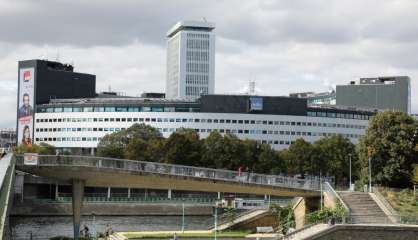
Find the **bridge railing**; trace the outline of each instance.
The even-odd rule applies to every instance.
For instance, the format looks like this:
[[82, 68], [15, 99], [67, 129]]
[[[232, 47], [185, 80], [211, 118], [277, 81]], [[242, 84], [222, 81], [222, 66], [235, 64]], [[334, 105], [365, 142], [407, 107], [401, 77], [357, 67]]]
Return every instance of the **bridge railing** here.
[[[190, 177], [208, 179], [230, 181], [263, 185], [267, 185], [290, 188], [312, 190], [319, 191], [319, 181], [308, 179], [302, 179], [284, 176], [260, 174], [248, 172], [241, 172], [228, 170], [197, 167], [151, 162], [110, 158], [87, 156], [59, 155], [38, 155], [36, 165], [41, 166], [70, 166], [89, 167], [105, 169], [111, 169], [151, 173], [166, 175], [186, 176]], [[16, 155], [16, 165], [24, 165], [24, 155]]]
[[342, 199], [339, 195], [334, 189], [329, 182], [325, 182], [324, 185], [324, 192], [328, 193], [327, 194], [333, 201], [337, 201], [341, 204], [345, 211], [345, 215], [343, 220], [344, 222], [345, 217], [351, 216], [350, 215], [350, 209]]

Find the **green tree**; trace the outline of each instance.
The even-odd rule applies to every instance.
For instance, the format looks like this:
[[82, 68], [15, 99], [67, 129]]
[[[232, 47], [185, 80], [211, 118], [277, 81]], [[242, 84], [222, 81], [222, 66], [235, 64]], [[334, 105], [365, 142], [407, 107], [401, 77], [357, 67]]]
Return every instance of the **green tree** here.
[[313, 149], [311, 144], [303, 139], [299, 138], [292, 144], [291, 144], [287, 150], [283, 150], [281, 156], [286, 163], [288, 174], [300, 174], [304, 176], [306, 172], [311, 172], [311, 157]]
[[279, 155], [276, 152], [270, 145], [266, 144], [261, 144], [259, 148], [259, 150], [258, 157], [253, 170], [258, 173], [275, 174], [276, 174], [280, 173], [282, 169], [281, 167]]
[[163, 150], [164, 154], [163, 158], [165, 163], [177, 164], [194, 166], [198, 165], [201, 161], [202, 144], [196, 131], [192, 129], [182, 128], [171, 134], [169, 138], [165, 142]]
[[19, 145], [19, 146], [14, 148], [14, 153], [18, 154], [29, 153], [37, 153], [41, 155], [54, 155], [56, 154], [56, 150], [54, 146], [45, 143], [42, 143], [38, 144], [34, 144], [30, 147], [29, 147], [26, 145]]
[[283, 234], [287, 234], [288, 229], [295, 226], [295, 219], [293, 209], [291, 205], [285, 206], [283, 207], [278, 204], [271, 204], [269, 207], [269, 212], [277, 216], [278, 229], [280, 230], [277, 230]]
[[368, 157], [371, 156], [371, 161], [372, 179], [374, 183], [392, 187], [406, 187], [411, 184], [410, 177], [412, 173], [413, 165], [418, 162], [418, 153], [415, 148], [418, 141], [418, 135], [417, 133], [418, 125], [417, 121], [405, 113], [397, 111], [386, 111], [377, 114], [371, 119], [365, 136], [360, 139], [359, 148], [359, 161], [361, 169], [360, 174], [362, 183], [368, 183]]
[[[324, 137], [320, 139], [313, 144], [314, 152], [313, 150], [312, 159], [313, 165], [320, 169], [323, 175], [334, 176], [337, 184], [346, 184], [349, 174], [349, 156], [351, 153], [352, 161], [352, 169], [355, 169], [356, 165], [354, 164], [356, 161], [356, 148], [354, 144], [348, 139], [339, 134], [329, 137]], [[315, 171], [319, 171], [316, 168]]]
[[98, 156], [121, 158], [125, 158], [150, 161], [155, 160], [154, 154], [151, 154], [149, 149], [154, 148], [149, 144], [159, 144], [158, 141], [162, 141], [161, 133], [157, 129], [145, 124], [135, 124], [130, 127], [124, 130], [110, 134], [104, 136], [98, 145]]

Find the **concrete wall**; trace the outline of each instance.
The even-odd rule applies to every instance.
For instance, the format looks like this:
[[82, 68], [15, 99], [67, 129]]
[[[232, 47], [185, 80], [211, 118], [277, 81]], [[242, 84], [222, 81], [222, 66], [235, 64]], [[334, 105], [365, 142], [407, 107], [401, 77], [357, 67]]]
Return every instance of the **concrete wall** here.
[[293, 209], [294, 212], [296, 229], [302, 228], [305, 224], [305, 220], [306, 214], [317, 210], [319, 206], [319, 198], [315, 197], [311, 197], [309, 198], [303, 197], [305, 198], [299, 198], [299, 200], [294, 204]]
[[337, 225], [315, 236], [309, 238], [309, 239], [322, 240], [331, 240], [335, 239], [342, 240], [352, 240], [354, 239], [358, 240], [362, 239], [373, 240], [418, 240], [418, 225], [413, 226], [379, 225], [374, 226], [348, 225]]
[[[93, 213], [96, 215], [103, 215], [140, 216], [144, 215], [165, 216], [178, 216], [182, 215], [182, 204], [154, 204], [146, 203], [148, 204], [136, 203], [89, 203], [83, 202], [82, 215], [90, 215]], [[72, 208], [71, 203], [42, 203], [26, 200], [22, 203], [16, 201], [11, 211], [11, 215], [18, 216], [68, 216], [72, 215]], [[200, 215], [204, 216], [213, 214], [212, 205], [197, 205], [185, 204], [185, 215]]]

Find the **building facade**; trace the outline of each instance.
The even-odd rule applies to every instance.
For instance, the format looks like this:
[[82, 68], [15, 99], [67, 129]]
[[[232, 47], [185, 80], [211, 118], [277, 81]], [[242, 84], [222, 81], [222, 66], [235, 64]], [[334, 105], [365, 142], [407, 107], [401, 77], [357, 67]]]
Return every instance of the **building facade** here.
[[1, 130], [0, 131], [0, 153], [2, 153], [6, 151], [10, 151], [12, 148], [12, 147], [16, 146], [16, 131], [11, 129], [3, 129]]
[[395, 76], [391, 77], [360, 78], [360, 81], [357, 83], [353, 81], [348, 85], [336, 85], [336, 104], [346, 106], [362, 107], [373, 108], [383, 110], [398, 110], [409, 114], [411, 111], [411, 97], [410, 78], [407, 76]]
[[360, 136], [364, 135], [369, 119], [375, 113], [366, 110], [308, 106], [305, 99], [281, 97], [216, 95], [208, 95], [199, 100], [176, 100], [132, 98], [102, 99], [98, 98], [92, 99], [52, 100], [49, 104], [38, 105], [35, 117], [35, 132], [34, 139], [35, 143], [45, 142], [63, 150], [79, 150], [85, 153], [94, 153], [100, 140], [104, 136], [127, 128], [136, 123], [142, 123], [150, 125], [158, 129], [164, 137], [168, 137], [179, 128], [190, 128], [198, 132], [201, 138], [205, 138], [213, 131], [217, 131], [222, 134], [231, 133], [242, 139], [252, 139], [262, 143], [270, 144], [275, 149], [285, 149], [298, 138], [302, 138], [309, 142], [314, 142], [322, 137], [340, 134], [356, 144]]
[[213, 31], [215, 27], [214, 23], [194, 21], [182, 21], [173, 26], [167, 33], [167, 52], [166, 87], [166, 97], [170, 99], [181, 98], [196, 99], [201, 95], [214, 93], [215, 57], [215, 35]]

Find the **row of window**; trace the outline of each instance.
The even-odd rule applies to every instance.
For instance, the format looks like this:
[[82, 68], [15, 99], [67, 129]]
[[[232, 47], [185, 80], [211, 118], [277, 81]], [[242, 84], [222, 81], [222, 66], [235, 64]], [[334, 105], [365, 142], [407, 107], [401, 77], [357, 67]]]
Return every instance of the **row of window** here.
[[186, 46], [189, 49], [209, 49], [209, 40], [207, 39], [187, 39]]
[[247, 120], [225, 119], [216, 119], [182, 118], [56, 118], [50, 119], [44, 118], [40, 118], [35, 120], [38, 122], [101, 122], [159, 122], [196, 123], [209, 123], [232, 124], [247, 124], [270, 125], [293, 126], [304, 126], [321, 127], [340, 128], [344, 128], [365, 129], [366, 125], [348, 124], [332, 123], [310, 122], [281, 121], [254, 120]]
[[209, 71], [209, 64], [207, 63], [187, 63], [186, 66], [186, 72], [191, 73], [189, 72], [200, 73], [208, 73]]
[[187, 37], [200, 38], [210, 39], [209, 38], [209, 34], [197, 33], [187, 33]]
[[307, 116], [314, 117], [320, 117], [337, 118], [354, 119], [365, 120], [369, 120], [371, 117], [372, 116], [361, 114], [341, 113], [323, 112], [314, 112], [308, 111], [307, 114]]
[[[213, 131], [217, 131], [221, 133], [243, 134], [268, 135], [278, 135], [299, 136], [330, 136], [335, 135], [335, 133], [319, 132], [290, 131], [267, 130], [253, 129], [193, 129], [199, 133], [209, 133]], [[105, 127], [103, 128], [36, 128], [35, 131], [38, 132], [117, 132], [121, 130], [125, 130], [125, 128], [113, 128]], [[177, 128], [157, 128], [162, 133], [168, 133], [175, 132]], [[356, 138], [360, 137], [362, 135], [356, 134], [347, 134], [347, 137]]]
[[186, 84], [194, 84], [207, 85], [209, 81], [208, 80], [208, 75], [202, 75], [190, 74], [186, 74]]
[[199, 110], [198, 108], [184, 107], [150, 107], [146, 106], [140, 107], [113, 107], [108, 107], [54, 107], [42, 108], [38, 108], [38, 112], [44, 113], [63, 112], [198, 112]]
[[186, 96], [196, 96], [208, 94], [208, 87], [189, 86], [186, 86]]
[[[171, 107], [155, 106], [129, 107], [125, 106], [113, 107], [112, 106], [104, 107], [98, 106], [96, 107], [40, 107], [36, 110], [39, 112], [46, 112], [50, 113], [55, 112], [198, 112], [201, 110], [197, 107]], [[342, 113], [322, 112], [316, 112], [308, 111], [306, 116], [313, 117], [341, 118], [348, 119], [369, 120], [372, 116], [367, 115], [363, 114]], [[204, 80], [207, 81], [207, 75], [202, 75], [193, 77], [203, 77]], [[201, 90], [196, 90], [198, 95]], [[191, 81], [193, 75], [189, 75]]]
[[[38, 142], [66, 142], [68, 141], [75, 142], [81, 141], [86, 142], [84, 141], [91, 142], [89, 141], [97, 142], [101, 140], [103, 138], [99, 137], [52, 137], [44, 138], [40, 137], [42, 138], [36, 138], [37, 143]], [[294, 143], [294, 141], [284, 140], [256, 140], [259, 142], [267, 144], [271, 144], [278, 145], [278, 144], [283, 145], [289, 145]], [[356, 138], [360, 137], [358, 135], [350, 134], [343, 134], [342, 133], [343, 137], [350, 138]], [[317, 135], [320, 136], [330, 136], [337, 135], [334, 133], [323, 133], [323, 135]]]
[[207, 51], [187, 51], [186, 54], [186, 59], [189, 61], [209, 61], [209, 52]]

